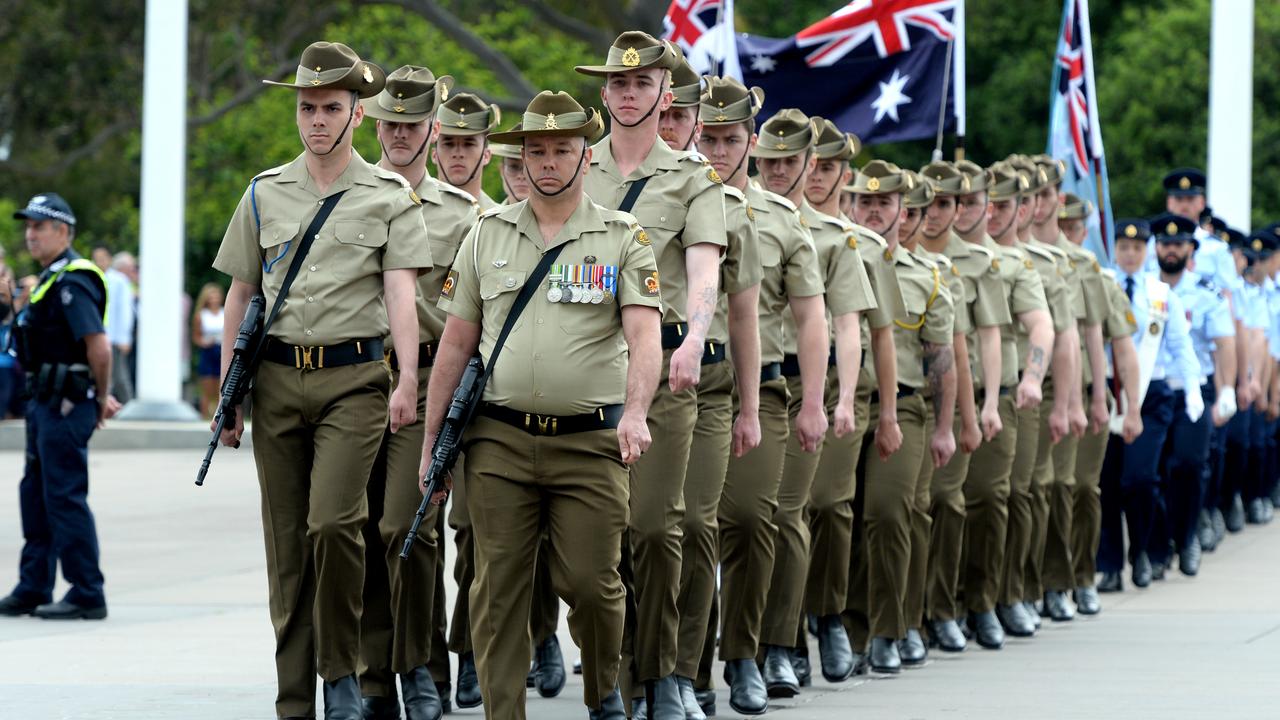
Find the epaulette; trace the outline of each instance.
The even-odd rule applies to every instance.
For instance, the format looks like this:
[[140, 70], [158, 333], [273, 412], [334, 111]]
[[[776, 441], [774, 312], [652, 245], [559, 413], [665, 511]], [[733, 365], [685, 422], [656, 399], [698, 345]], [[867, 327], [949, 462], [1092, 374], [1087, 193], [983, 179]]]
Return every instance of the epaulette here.
[[[380, 179], [396, 183], [412, 192], [412, 188], [404, 177], [399, 174], [376, 165], [370, 165], [371, 173]], [[415, 203], [419, 202], [414, 192]]]
[[768, 200], [773, 203], [781, 206], [794, 213], [797, 209], [795, 205], [791, 201], [784, 197], [775, 193], [768, 191], [762, 191]]
[[1118, 283], [1118, 278], [1114, 269], [1109, 267], [1100, 269], [1103, 275], [1113, 281]]
[[877, 233], [864, 226], [853, 223], [852, 226], [854, 232], [860, 239], [868, 241], [885, 249], [888, 245], [887, 241]]
[[1028, 243], [1026, 247], [1040, 249], [1053, 257], [1057, 261], [1066, 262], [1069, 260], [1068, 255], [1064, 250], [1049, 244], [1038, 244]]
[[698, 151], [694, 150], [688, 150], [680, 153], [680, 160], [689, 160], [697, 162], [703, 165], [709, 165], [710, 163], [709, 159]]
[[726, 185], [724, 188], [725, 194], [734, 197], [745, 202], [745, 194], [741, 191], [734, 187]]
[[1037, 256], [1046, 261], [1056, 265], [1057, 260], [1055, 255], [1043, 247], [1027, 243], [1020, 246], [1020, 249]]
[[991, 249], [979, 244], [971, 243], [967, 244], [967, 248], [970, 252], [982, 255], [986, 261], [990, 261], [995, 258], [995, 254]]
[[253, 180], [259, 180], [263, 178], [279, 175], [283, 172], [287, 165], [280, 165], [263, 171], [256, 175]]
[[458, 197], [473, 205], [477, 205], [478, 201], [469, 193], [446, 182], [437, 181], [437, 186], [441, 191]]

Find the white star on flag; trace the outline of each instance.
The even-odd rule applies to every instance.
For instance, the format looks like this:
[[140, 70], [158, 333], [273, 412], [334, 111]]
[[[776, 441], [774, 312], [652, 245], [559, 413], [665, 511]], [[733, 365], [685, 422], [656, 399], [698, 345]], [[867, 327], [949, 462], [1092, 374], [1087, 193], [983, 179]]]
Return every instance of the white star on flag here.
[[880, 82], [880, 95], [871, 105], [876, 110], [874, 122], [879, 123], [887, 114], [895, 123], [899, 122], [898, 107], [909, 103], [913, 100], [902, 92], [905, 85], [909, 80], [910, 76], [899, 76], [899, 71], [895, 69], [888, 82]]
[[773, 71], [776, 67], [776, 61], [771, 57], [759, 54], [752, 56], [751, 63], [752, 70], [758, 73], [763, 74]]

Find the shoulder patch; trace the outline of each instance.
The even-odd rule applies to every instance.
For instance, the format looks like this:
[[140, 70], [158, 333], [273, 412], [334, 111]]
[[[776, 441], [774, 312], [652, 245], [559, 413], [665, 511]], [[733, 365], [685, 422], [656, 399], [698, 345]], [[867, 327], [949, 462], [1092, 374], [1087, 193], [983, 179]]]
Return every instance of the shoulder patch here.
[[1101, 272], [1101, 267], [1098, 261], [1095, 258], [1092, 263], [1092, 268], [1094, 272]]
[[707, 171], [707, 178], [714, 183], [718, 184], [722, 184], [722, 180], [721, 178], [713, 167], [709, 167]]
[[638, 224], [633, 226], [634, 237], [634, 241], [641, 246], [647, 246], [651, 245], [651, 241], [645, 230]]

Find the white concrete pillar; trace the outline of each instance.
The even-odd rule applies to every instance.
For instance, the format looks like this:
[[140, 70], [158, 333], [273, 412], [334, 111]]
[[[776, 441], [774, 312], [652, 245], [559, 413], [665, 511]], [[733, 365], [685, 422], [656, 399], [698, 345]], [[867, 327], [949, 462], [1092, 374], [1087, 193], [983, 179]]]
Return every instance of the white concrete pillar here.
[[1254, 0], [1214, 0], [1211, 22], [1210, 72], [1207, 173], [1208, 185], [1208, 201], [1214, 212], [1233, 226], [1247, 232], [1251, 225], [1252, 135], [1254, 27]]
[[137, 377], [135, 381], [136, 398], [126, 406], [119, 417], [134, 420], [195, 420], [199, 416], [182, 398], [182, 358], [183, 326], [189, 321], [183, 315], [185, 168], [188, 0], [146, 0], [142, 137], [141, 218]]

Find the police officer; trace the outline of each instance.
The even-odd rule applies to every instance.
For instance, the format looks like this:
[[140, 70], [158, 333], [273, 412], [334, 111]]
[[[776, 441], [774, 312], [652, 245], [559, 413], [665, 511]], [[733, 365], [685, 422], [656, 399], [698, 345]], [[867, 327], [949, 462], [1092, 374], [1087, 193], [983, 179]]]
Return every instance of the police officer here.
[[443, 98], [436, 119], [436, 146], [433, 152], [439, 179], [466, 192], [477, 200], [482, 211], [496, 207], [497, 203], [486, 195], [482, 188], [483, 170], [490, 162], [491, 153], [487, 145], [487, 137], [501, 122], [501, 113], [496, 105], [486, 104], [474, 94], [462, 92]]
[[920, 175], [933, 192], [933, 199], [923, 210], [923, 219], [920, 225], [921, 245], [929, 253], [945, 255], [953, 267], [957, 332], [952, 340], [957, 373], [957, 410], [954, 430], [959, 450], [945, 466], [935, 469], [930, 486], [930, 535], [925, 597], [930, 639], [945, 652], [960, 652], [967, 643], [955, 619], [956, 602], [965, 519], [964, 482], [972, 455], [983, 440], [993, 440], [1003, 427], [999, 410], [1001, 367], [1000, 326], [1012, 323], [1007, 300], [993, 251], [982, 245], [964, 242], [952, 229], [958, 212], [957, 196], [969, 192], [970, 180], [951, 163], [939, 161], [921, 168]]
[[[398, 556], [413, 516], [405, 510], [413, 505], [417, 491], [417, 470], [423, 435], [422, 416], [413, 424], [385, 434], [369, 481], [370, 517], [365, 533], [367, 559], [360, 653], [367, 670], [360, 675], [366, 719], [399, 718], [394, 679], [399, 674], [406, 716], [411, 720], [439, 718], [444, 708], [429, 667], [433, 656], [445, 655], [445, 671], [439, 680], [448, 682], [447, 652], [440, 637], [433, 648], [434, 621], [444, 614], [442, 589], [437, 586], [436, 570], [441, 551], [441, 538], [426, 530], [415, 553], [406, 561]], [[427, 175], [426, 150], [432, 138], [433, 115], [453, 82], [451, 76], [436, 77], [428, 68], [406, 65], [389, 74], [384, 91], [362, 102], [366, 117], [374, 118], [382, 155], [377, 166], [404, 177], [420, 200], [424, 222], [431, 228], [432, 259], [443, 264], [453, 255], [476, 218], [476, 203], [468, 194]], [[443, 326], [443, 313], [433, 305], [448, 269], [442, 264], [417, 278], [418, 349], [418, 412], [424, 414], [427, 384]], [[386, 354], [395, 379], [400, 374], [400, 356], [389, 337]], [[436, 527], [440, 510], [433, 506], [427, 527]]]
[[[1138, 355], [1140, 408], [1127, 405], [1120, 410], [1122, 415], [1140, 411], [1143, 425], [1142, 434], [1130, 445], [1110, 443], [1101, 476], [1103, 517], [1097, 567], [1104, 575], [1098, 591], [1109, 592], [1122, 590], [1120, 575], [1124, 561], [1124, 540], [1120, 525], [1122, 511], [1127, 522], [1133, 583], [1144, 588], [1152, 581], [1152, 565], [1147, 551], [1157, 499], [1158, 463], [1173, 418], [1175, 393], [1166, 381], [1169, 376], [1182, 381], [1186, 416], [1195, 423], [1205, 409], [1198, 388], [1201, 372], [1190, 341], [1189, 328], [1180, 297], [1156, 277], [1142, 270], [1148, 248], [1139, 235], [1130, 238], [1127, 234], [1117, 239], [1115, 258], [1119, 272], [1120, 283], [1131, 302], [1138, 329], [1135, 334]], [[1192, 235], [1196, 224], [1186, 218], [1165, 214], [1149, 222], [1154, 236]]]
[[[384, 87], [384, 72], [341, 43], [316, 42], [304, 50], [295, 81], [269, 83], [297, 90], [297, 122], [305, 150], [296, 160], [256, 176], [238, 204], [213, 266], [233, 278], [227, 296], [223, 351], [224, 373], [248, 302], [260, 290], [272, 308], [301, 242], [299, 235], [325, 207], [333, 212], [318, 230], [265, 344], [253, 391], [255, 456], [263, 498], [262, 509], [279, 690], [275, 708], [281, 717], [314, 717], [315, 674], [322, 676], [327, 718], [360, 718], [361, 696], [357, 681], [365, 553], [361, 532], [368, 515], [366, 482], [382, 441], [388, 412], [392, 433], [414, 423], [417, 405], [418, 329], [414, 305], [416, 276], [431, 265], [431, 252], [416, 195], [400, 175], [367, 163], [351, 149], [352, 134], [365, 117], [358, 99], [376, 96]], [[383, 356], [383, 337], [393, 337], [401, 371], [393, 392]], [[223, 433], [222, 443], [233, 445], [243, 431], [243, 417], [237, 412], [236, 427]]]
[[[1187, 268], [1198, 242], [1192, 234], [1159, 234], [1156, 249], [1161, 281], [1170, 286], [1183, 303], [1190, 326], [1191, 341], [1203, 375], [1199, 389], [1205, 404], [1212, 410], [1194, 421], [1187, 415], [1183, 395], [1175, 395], [1172, 424], [1162, 454], [1163, 470], [1155, 523], [1148, 552], [1153, 563], [1168, 564], [1171, 543], [1179, 556], [1179, 566], [1184, 575], [1193, 576], [1198, 573], [1201, 555], [1196, 526], [1204, 496], [1210, 434], [1213, 427], [1221, 427], [1235, 414], [1234, 371], [1235, 328], [1227, 301], [1210, 280]], [[1195, 393], [1197, 388], [1183, 388], [1181, 378], [1167, 380], [1172, 389]], [[1214, 368], [1229, 368], [1230, 375], [1220, 381]]]
[[[829, 342], [823, 313], [823, 285], [814, 244], [793, 202], [748, 181], [748, 156], [759, 148], [755, 122], [765, 95], [759, 88], [747, 89], [734, 79], [711, 77], [700, 102], [699, 116], [703, 126], [699, 147], [728, 187], [742, 191], [756, 227], [761, 278], [758, 306], [761, 367], [759, 374], [759, 415], [761, 443], [744, 454], [731, 457], [717, 511], [722, 591], [719, 655], [726, 665], [731, 707], [742, 714], [759, 714], [767, 708], [767, 689], [756, 663], [766, 596], [761, 587], [767, 585], [772, 568], [774, 527], [772, 523], [789, 433], [787, 379], [781, 374], [785, 354], [784, 309], [789, 308], [795, 320], [797, 352], [803, 355], [811, 404], [814, 386], [821, 386]], [[809, 147], [812, 135], [804, 134], [791, 141], [796, 148]], [[790, 671], [790, 657], [783, 653], [778, 666]], [[819, 433], [806, 429], [811, 444]], [[789, 687], [799, 688], [792, 672]], [[770, 657], [766, 655], [765, 674], [769, 672]]]
[[[659, 275], [648, 237], [630, 216], [597, 205], [585, 196], [582, 179], [590, 164], [591, 143], [604, 127], [595, 109], [585, 110], [566, 93], [542, 92], [530, 102], [519, 131], [494, 135], [497, 142], [524, 145], [524, 160], [535, 190], [527, 201], [484, 215], [459, 249], [440, 295], [440, 306], [449, 314], [429, 392], [424, 464], [465, 365], [478, 348], [490, 373], [477, 418], [465, 436], [467, 501], [474, 528], [476, 578], [472, 593], [472, 637], [487, 717], [524, 718], [529, 650], [528, 620], [534, 565], [543, 529], [551, 534], [548, 559], [553, 585], [570, 606], [569, 629], [583, 650], [584, 699], [591, 717], [624, 718], [617, 682], [625, 598], [618, 567], [627, 516], [627, 469], [650, 445], [645, 415], [660, 371]], [[503, 354], [493, 358], [495, 342], [526, 280], [551, 249], [561, 259], [538, 285], [507, 339]]]
[[[53, 192], [36, 195], [12, 217], [24, 221], [26, 248], [43, 269], [26, 306], [21, 310], [12, 330], [13, 349], [27, 374], [26, 461], [19, 491], [24, 541], [17, 587], [0, 601], [0, 615], [32, 615], [46, 619], [105, 619], [107, 612], [94, 518], [87, 504], [88, 485], [87, 446], [92, 433], [120, 407], [110, 394], [111, 348], [104, 328], [108, 289], [102, 271], [71, 249], [77, 218], [63, 198]], [[71, 587], [61, 601], [52, 601], [58, 563]]]
[[[954, 312], [950, 293], [945, 291], [938, 266], [918, 258], [900, 245], [898, 228], [905, 215], [901, 196], [914, 188], [914, 180], [894, 164], [874, 159], [860, 170], [854, 182], [854, 221], [888, 240], [884, 258], [893, 260], [905, 311], [893, 320], [897, 371], [896, 377], [897, 423], [902, 433], [902, 446], [889, 456], [869, 452], [870, 438], [864, 439], [864, 460], [860, 465], [858, 482], [864, 493], [861, 505], [861, 536], [856, 550], [859, 575], [851, 579], [846, 617], [853, 628], [853, 646], [866, 649], [869, 641], [868, 663], [875, 672], [894, 673], [901, 671], [899, 642], [907, 638], [907, 628], [920, 620], [907, 617], [906, 597], [913, 538], [913, 516], [923, 511], [919, 502], [921, 466], [927, 456], [935, 467], [947, 464], [955, 449], [950, 410], [943, 412], [945, 403], [954, 403], [955, 375], [952, 346]], [[879, 389], [870, 395], [870, 423], [878, 422], [883, 396]], [[944, 417], [944, 423], [930, 433], [926, 394], [934, 405], [935, 417]]]
[[658, 136], [659, 113], [671, 104], [670, 74], [679, 60], [672, 44], [632, 30], [616, 38], [603, 65], [577, 66], [577, 72], [603, 78], [602, 99], [612, 119], [610, 135], [595, 146], [585, 184], [589, 197], [608, 208], [617, 208], [642, 179], [631, 209], [652, 244], [663, 278], [663, 379], [650, 413], [654, 450], [631, 468], [628, 591], [634, 593], [636, 613], [629, 651], [634, 658], [635, 680], [644, 684], [654, 718], [685, 713], [675, 672], [679, 645], [678, 599], [681, 567], [680, 525], [684, 509], [684, 486], [697, 410], [696, 392], [703, 358], [710, 349], [706, 342], [719, 298], [719, 259], [726, 244], [724, 197], [719, 176], [699, 154], [672, 151]]

